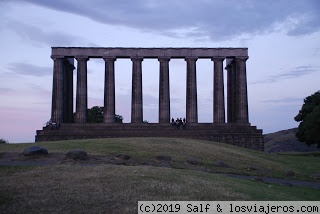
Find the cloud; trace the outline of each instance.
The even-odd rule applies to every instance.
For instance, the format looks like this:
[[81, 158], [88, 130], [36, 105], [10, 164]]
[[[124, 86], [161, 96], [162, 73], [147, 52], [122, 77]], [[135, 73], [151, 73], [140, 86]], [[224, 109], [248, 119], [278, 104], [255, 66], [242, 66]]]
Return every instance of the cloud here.
[[290, 104], [297, 103], [301, 103], [303, 102], [303, 98], [298, 98], [286, 97], [288, 98], [276, 99], [268, 100], [264, 100], [261, 102], [266, 103], [282, 104]]
[[87, 45], [94, 47], [99, 45], [92, 43], [81, 37], [77, 36], [73, 36], [73, 35], [55, 31], [50, 31], [49, 28], [41, 28], [36, 26], [13, 20], [7, 18], [6, 22], [5, 27], [13, 31], [25, 41], [23, 42], [29, 43], [36, 47], [49, 46], [69, 46], [82, 44]]
[[[314, 32], [319, 31], [320, 28], [319, 23], [320, 16], [319, 13], [307, 13], [297, 18], [289, 18], [290, 21], [292, 26], [291, 29], [288, 30], [288, 35], [294, 36], [298, 36], [308, 34]], [[318, 5], [315, 5], [315, 7], [318, 7], [318, 11], [320, 9], [319, 4], [320, 4], [318, 1]]]
[[9, 95], [14, 94], [15, 90], [11, 88], [8, 88], [0, 87], [0, 95]]
[[286, 23], [285, 30], [288, 35], [295, 36], [303, 35], [319, 31], [320, 27], [320, 15], [319, 15], [320, 3], [318, 0], [301, 1], [293, 1], [289, 0], [275, 1], [245, 0], [247, 1], [229, 0], [230, 1], [219, 0], [212, 1], [204, 0], [190, 0], [186, 3], [179, 0], [164, 0], [160, 1], [152, 0], [138, 0], [132, 1], [120, 0], [116, 1], [110, 0], [105, 1], [99, 0], [71, 0], [67, 1], [63, 0], [24, 0], [27, 2], [56, 10], [83, 16], [104, 24], [119, 25], [174, 37], [189, 37], [195, 39], [209, 39], [215, 41], [230, 39], [246, 34], [254, 35], [276, 30], [280, 23]]
[[303, 76], [308, 75], [318, 70], [317, 67], [309, 66], [298, 66], [287, 72], [271, 76], [274, 78], [283, 78], [281, 79], [288, 78], [295, 78]]
[[21, 63], [15, 62], [17, 63], [11, 63], [7, 65], [8, 70], [9, 70], [14, 73], [20, 75], [34, 76], [35, 77], [52, 76], [53, 71], [52, 68], [53, 67], [44, 67], [26, 63]]
[[296, 67], [291, 69], [285, 72], [267, 77], [266, 79], [250, 83], [251, 84], [271, 83], [272, 83], [276, 82], [280, 80], [287, 79], [296, 78], [308, 75], [315, 72], [319, 70], [318, 67], [314, 66], [298, 66]]

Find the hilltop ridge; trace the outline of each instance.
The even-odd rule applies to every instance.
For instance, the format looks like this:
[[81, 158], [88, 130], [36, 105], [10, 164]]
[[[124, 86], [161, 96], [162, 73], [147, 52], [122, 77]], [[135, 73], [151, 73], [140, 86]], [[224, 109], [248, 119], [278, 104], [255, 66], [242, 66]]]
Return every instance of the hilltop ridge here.
[[307, 152], [320, 151], [320, 149], [315, 145], [308, 146], [304, 143], [299, 141], [298, 140], [295, 135], [298, 129], [299, 128], [290, 128], [292, 129], [283, 130], [272, 133], [266, 134], [264, 136], [264, 146], [265, 152], [271, 153], [284, 152]]

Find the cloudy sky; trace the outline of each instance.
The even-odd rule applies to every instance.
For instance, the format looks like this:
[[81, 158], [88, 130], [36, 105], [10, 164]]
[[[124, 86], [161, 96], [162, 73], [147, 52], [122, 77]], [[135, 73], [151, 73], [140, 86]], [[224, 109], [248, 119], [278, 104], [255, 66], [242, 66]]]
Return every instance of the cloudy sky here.
[[[51, 58], [51, 47], [59, 46], [86, 47], [248, 47], [250, 57], [247, 62], [247, 72], [250, 122], [267, 133], [298, 126], [293, 118], [301, 107], [304, 98], [320, 89], [320, 1], [316, 0], [293, 1], [289, 0], [163, 0], [89, 0], [0, 0], [0, 9], [0, 137], [12, 142], [33, 142], [35, 133], [50, 119], [51, 103], [53, 62]], [[197, 61], [198, 106], [199, 122], [213, 122], [213, 65], [210, 60], [202, 59]], [[158, 96], [159, 64], [156, 59], [144, 59], [143, 64], [143, 87], [144, 119], [153, 122], [158, 122]], [[127, 59], [118, 59], [115, 63], [116, 87], [116, 113], [124, 116], [124, 122], [130, 122], [131, 84], [131, 61]], [[185, 117], [186, 65], [185, 60], [170, 60], [170, 77], [171, 113], [173, 117]], [[102, 59], [89, 59], [88, 64], [88, 106], [103, 105], [103, 95], [104, 63]]]

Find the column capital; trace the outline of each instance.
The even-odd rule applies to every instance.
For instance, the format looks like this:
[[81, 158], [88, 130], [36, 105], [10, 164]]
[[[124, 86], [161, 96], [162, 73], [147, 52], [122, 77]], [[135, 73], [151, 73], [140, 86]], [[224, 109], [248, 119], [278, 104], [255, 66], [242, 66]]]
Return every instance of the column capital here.
[[225, 59], [225, 57], [212, 57], [211, 60], [212, 61], [216, 62], [217, 61], [224, 61]]
[[88, 61], [89, 59], [89, 57], [87, 56], [75, 56], [75, 59], [78, 61]]
[[162, 62], [161, 61], [169, 62], [171, 59], [171, 57], [158, 57], [158, 61]]
[[185, 57], [185, 61], [197, 61], [198, 57]]
[[63, 59], [66, 57], [62, 55], [51, 55], [51, 57], [53, 60], [58, 59]]
[[131, 60], [134, 61], [138, 61], [142, 62], [144, 58], [142, 57], [131, 57]]
[[103, 57], [103, 60], [106, 62], [112, 62], [116, 61], [117, 58], [115, 57]]
[[239, 61], [244, 61], [248, 60], [249, 57], [247, 56], [238, 56], [240, 57], [235, 57], [234, 60]]

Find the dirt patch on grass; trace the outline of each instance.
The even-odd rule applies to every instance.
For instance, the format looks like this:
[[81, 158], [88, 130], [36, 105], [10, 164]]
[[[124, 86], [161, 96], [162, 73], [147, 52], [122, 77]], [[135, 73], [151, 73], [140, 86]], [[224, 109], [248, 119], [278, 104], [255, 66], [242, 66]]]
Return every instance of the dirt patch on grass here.
[[[47, 155], [43, 155], [25, 156], [21, 153], [13, 152], [6, 152], [4, 153], [0, 153], [0, 165], [9, 166], [33, 166], [52, 165], [63, 164], [96, 166], [109, 164], [113, 165], [136, 166], [145, 166], [164, 167], [176, 169], [183, 169], [187, 170], [198, 171], [217, 174], [214, 170], [207, 168], [204, 166], [191, 164], [187, 162], [182, 162], [176, 161], [170, 157], [170, 160], [164, 159], [155, 158], [151, 160], [150, 159], [136, 158], [129, 156], [127, 156], [129, 158], [119, 158], [119, 156], [126, 156], [126, 155], [118, 155], [110, 157], [101, 155], [88, 155], [88, 160], [75, 160], [67, 158], [65, 153], [50, 153]], [[260, 178], [270, 183], [279, 183], [277, 184], [289, 183], [295, 186], [308, 186], [316, 189], [320, 189], [320, 183], [318, 182], [297, 181], [284, 179], [277, 179], [265, 177]], [[244, 179], [251, 179], [255, 176], [243, 175], [234, 175], [233, 177]], [[223, 173], [217, 173], [222, 175], [230, 176], [230, 174]]]
[[92, 165], [110, 164], [132, 166], [137, 166], [139, 165], [163, 167], [181, 168], [185, 169], [189, 168], [187, 164], [182, 164], [173, 160], [167, 161], [162, 161], [152, 160], [140, 158], [133, 158], [131, 157], [127, 159], [125, 158], [119, 158], [118, 155], [110, 157], [101, 155], [88, 155], [88, 160], [75, 160], [67, 158], [65, 153], [50, 153], [47, 155], [43, 155], [25, 156], [21, 153], [13, 152], [6, 152], [4, 153], [0, 153], [0, 165], [13, 165], [11, 166], [20, 165], [26, 165], [35, 166], [40, 165], [69, 164]]

